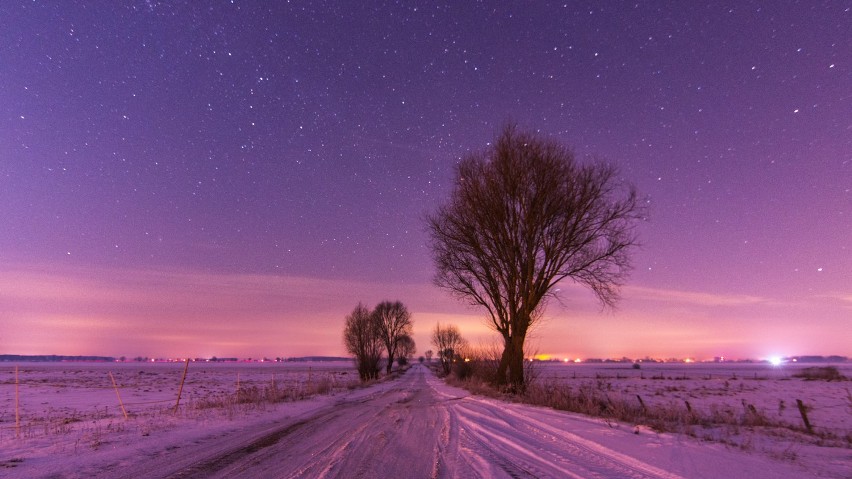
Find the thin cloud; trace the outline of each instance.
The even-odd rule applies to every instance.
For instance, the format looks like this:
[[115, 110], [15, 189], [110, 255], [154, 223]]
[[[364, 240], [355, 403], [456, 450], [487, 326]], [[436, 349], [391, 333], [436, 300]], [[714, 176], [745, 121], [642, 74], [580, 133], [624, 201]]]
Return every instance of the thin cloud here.
[[821, 301], [839, 302], [841, 308], [848, 309], [852, 309], [852, 293], [845, 293], [838, 292], [832, 293], [824, 294], [813, 296], [816, 300]]
[[[94, 351], [103, 351], [105, 343], [120, 352], [157, 346], [159, 350], [184, 350], [178, 344], [220, 344], [223, 337], [229, 345], [241, 344], [248, 350], [276, 351], [282, 348], [296, 354], [320, 351], [340, 355], [340, 333], [344, 317], [359, 300], [371, 305], [383, 300], [400, 299], [419, 318], [424, 330], [431, 327], [429, 313], [451, 317], [453, 308], [464, 309], [428, 284], [391, 284], [258, 274], [240, 274], [88, 267], [76, 268], [41, 268], [31, 265], [17, 265], [10, 269], [0, 270], [0, 318], [8, 325], [5, 339], [21, 346], [35, 325], [51, 325], [37, 328], [46, 348], [55, 348], [62, 337], [73, 337], [82, 344], [84, 336], [102, 339], [103, 334], [115, 339], [88, 344]], [[211, 354], [224, 354], [211, 349]]]
[[669, 289], [663, 289], [634, 286], [627, 286], [623, 288], [625, 298], [636, 300], [655, 301], [675, 302], [707, 307], [708, 306], [734, 306], [764, 304], [770, 304], [772, 301], [766, 298], [756, 296], [737, 294], [722, 294], [691, 292]]

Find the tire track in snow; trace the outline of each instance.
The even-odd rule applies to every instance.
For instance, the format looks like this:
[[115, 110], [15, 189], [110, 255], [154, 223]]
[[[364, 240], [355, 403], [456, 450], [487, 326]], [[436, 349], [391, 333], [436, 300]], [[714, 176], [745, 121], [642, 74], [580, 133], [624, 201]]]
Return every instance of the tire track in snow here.
[[[467, 458], [467, 463], [479, 477], [541, 477], [659, 479], [683, 479], [678, 475], [652, 466], [642, 461], [555, 427], [536, 417], [560, 413], [473, 397], [455, 398], [444, 394], [451, 420], [458, 432], [458, 449], [476, 457]], [[440, 395], [440, 384], [432, 381], [431, 385]]]
[[434, 477], [437, 466], [440, 420], [436, 410], [434, 394], [426, 384], [422, 369], [420, 375], [413, 371], [397, 381], [392, 387], [370, 397], [369, 401], [347, 403], [261, 438], [250, 445], [196, 464], [179, 478], [252, 477], [324, 478], [347, 477]]
[[470, 448], [490, 458], [489, 462], [500, 466], [512, 477], [572, 477], [577, 478], [598, 477], [634, 479], [681, 479], [676, 475], [659, 469], [567, 432], [544, 426], [533, 419], [514, 417], [517, 413], [511, 408], [499, 407], [470, 398], [453, 407], [453, 413], [458, 415], [460, 423], [474, 445]]
[[214, 436], [199, 440], [191, 445], [180, 445], [164, 446], [163, 450], [155, 455], [131, 461], [122, 461], [98, 474], [94, 471], [89, 471], [85, 477], [103, 477], [127, 479], [150, 478], [177, 478], [186, 479], [200, 477], [206, 478], [247, 458], [259, 455], [285, 438], [298, 433], [314, 424], [322, 424], [346, 413], [350, 409], [357, 409], [365, 404], [369, 404], [388, 391], [379, 391], [355, 398], [344, 398], [328, 406], [318, 408], [294, 419], [280, 421], [275, 425], [258, 430], [248, 430]]

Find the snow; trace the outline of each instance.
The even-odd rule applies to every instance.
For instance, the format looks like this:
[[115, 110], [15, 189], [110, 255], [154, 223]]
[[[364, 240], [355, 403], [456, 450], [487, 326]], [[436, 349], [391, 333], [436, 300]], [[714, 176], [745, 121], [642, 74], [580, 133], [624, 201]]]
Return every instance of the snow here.
[[[434, 477], [725, 478], [852, 477], [850, 447], [821, 447], [804, 443], [794, 445], [796, 456], [771, 456], [758, 447], [748, 450], [677, 434], [660, 433], [632, 424], [617, 424], [595, 418], [475, 396], [445, 384], [424, 366], [415, 365], [400, 377], [363, 388], [347, 388], [356, 376], [350, 363], [197, 365], [191, 362], [180, 412], [172, 414], [183, 364], [20, 364], [23, 437], [14, 437], [14, 365], [0, 365], [0, 478], [146, 477]], [[207, 395], [220, 396], [235, 392], [237, 372], [243, 387], [271, 384], [273, 372], [280, 384], [295, 388], [309, 382], [324, 381], [334, 383], [330, 394], [316, 395], [306, 400], [271, 404], [236, 404], [214, 408], [199, 408]], [[807, 382], [782, 376], [753, 381], [775, 394], [792, 384], [819, 391], [848, 383]], [[707, 381], [699, 374], [695, 379], [651, 380], [631, 377], [621, 388], [639, 387], [642, 381], [659, 386]], [[131, 416], [125, 421], [107, 373], [113, 372]], [[573, 381], [573, 372], [594, 369], [552, 369], [552, 376]], [[825, 418], [845, 419], [850, 411], [839, 408]], [[708, 395], [706, 404], [696, 397], [696, 408], [726, 397]], [[642, 389], [649, 401], [666, 400]], [[759, 393], [749, 390], [749, 399], [758, 405]], [[780, 443], [789, 439], [766, 437], [760, 440]], [[598, 379], [580, 374], [576, 381]]]
[[[770, 420], [794, 428], [804, 428], [796, 400], [801, 400], [806, 407], [810, 423], [816, 431], [841, 437], [852, 432], [852, 403], [848, 381], [809, 381], [794, 376], [805, 368], [826, 366], [821, 364], [785, 364], [780, 366], [764, 363], [643, 363], [640, 370], [633, 369], [631, 364], [611, 364], [536, 363], [538, 380], [543, 382], [554, 381], [576, 387], [588, 386], [605, 391], [614, 400], [638, 401], [637, 394], [649, 406], [666, 406], [686, 412], [686, 401], [695, 411], [706, 412], [714, 411], [728, 415], [741, 415], [747, 405], [755, 406], [755, 410]], [[845, 363], [835, 365], [846, 378], [852, 377], [852, 364]]]

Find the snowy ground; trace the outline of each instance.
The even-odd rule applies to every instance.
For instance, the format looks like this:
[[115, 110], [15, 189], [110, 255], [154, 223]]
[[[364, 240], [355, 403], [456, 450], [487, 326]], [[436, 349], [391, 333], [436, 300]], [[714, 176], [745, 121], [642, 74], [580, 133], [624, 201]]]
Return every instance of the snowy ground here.
[[[118, 373], [114, 364], [89, 368], [89, 374], [65, 372], [70, 365], [55, 365], [49, 372], [41, 365], [26, 364], [27, 378], [40, 377], [44, 382], [27, 383], [20, 388], [24, 422], [42, 413], [53, 417], [16, 438], [14, 432], [14, 387], [7, 364], [0, 367], [0, 477], [89, 477], [472, 477], [729, 478], [852, 477], [852, 455], [849, 448], [800, 445], [793, 461], [673, 434], [660, 434], [630, 425], [609, 424], [601, 420], [545, 409], [470, 396], [467, 392], [445, 385], [423, 366], [414, 366], [401, 378], [361, 389], [336, 388], [332, 394], [316, 396], [309, 400], [259, 406], [246, 404], [220, 408], [202, 408], [201, 385], [220, 396], [236, 388], [237, 371], [242, 385], [253, 380], [259, 386], [272, 383], [271, 366], [246, 364], [210, 370], [204, 381], [198, 366], [198, 381], [183, 392], [194, 398], [176, 415], [171, 414], [182, 365], [154, 365], [138, 370], [130, 366]], [[114, 399], [92, 407], [74, 390], [91, 388], [91, 376], [102, 376], [110, 370], [128, 398], [140, 387], [149, 391], [134, 398], [136, 402], [164, 401], [150, 405], [138, 404], [130, 409], [136, 412], [124, 420], [108, 377], [105, 389]], [[353, 374], [351, 366], [342, 363], [321, 366], [316, 363], [290, 375], [295, 388], [297, 381], [333, 381], [342, 386]], [[127, 381], [150, 373], [157, 386], [140, 379], [136, 387]], [[279, 369], [275, 381], [286, 381], [284, 371]], [[57, 375], [74, 379], [55, 383]], [[70, 412], [73, 419], [64, 424], [62, 418]]]
[[185, 410], [199, 409], [201, 403], [235, 393], [238, 389], [244, 391], [274, 387], [283, 390], [290, 390], [325, 384], [332, 388], [342, 386], [357, 380], [357, 373], [351, 362], [277, 362], [226, 363], [191, 362], [187, 369], [183, 362], [163, 363], [130, 362], [120, 363], [86, 363], [44, 362], [0, 363], [0, 440], [10, 434], [9, 423], [14, 424], [15, 368], [18, 368], [20, 411], [28, 430], [23, 433], [38, 436], [45, 425], [49, 427], [53, 419], [78, 422], [96, 417], [123, 416], [118, 399], [119, 395], [129, 415], [148, 415], [166, 409], [172, 410], [176, 404], [184, 369], [186, 374], [180, 402]]
[[[644, 363], [639, 371], [630, 364], [611, 364], [535, 363], [535, 372], [540, 382], [555, 381], [577, 388], [588, 387], [605, 392], [612, 399], [638, 403], [637, 395], [649, 406], [659, 406], [687, 412], [686, 402], [694, 411], [739, 417], [749, 405], [770, 422], [788, 426], [792, 429], [804, 429], [803, 420], [797, 406], [797, 400], [802, 401], [812, 428], [825, 436], [843, 437], [852, 433], [852, 399], [850, 381], [809, 381], [795, 376], [806, 368], [827, 366], [823, 364], [797, 364], [789, 363], [777, 366], [765, 363]], [[852, 378], [852, 363], [833, 365], [847, 378]]]

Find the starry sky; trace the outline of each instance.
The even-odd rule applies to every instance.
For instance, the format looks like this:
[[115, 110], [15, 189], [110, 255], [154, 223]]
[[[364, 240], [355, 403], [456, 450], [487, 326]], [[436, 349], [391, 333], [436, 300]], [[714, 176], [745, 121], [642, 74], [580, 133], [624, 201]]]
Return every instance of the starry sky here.
[[344, 317], [356, 304], [401, 299], [412, 311], [419, 354], [430, 348], [428, 334], [436, 322], [457, 324], [474, 345], [494, 340], [480, 311], [463, 305], [430, 283], [434, 274], [423, 217], [449, 196], [458, 159], [485, 147], [509, 121], [570, 146], [581, 160], [602, 159], [616, 165], [645, 200], [649, 218], [637, 227], [642, 245], [633, 255], [634, 269], [616, 310], [602, 310], [590, 293], [565, 281], [526, 351], [561, 357], [763, 357], [802, 354], [852, 354], [852, 3], [846, 1], [756, 2], [339, 2], [277, 1], [156, 2], [0, 1], [0, 354], [74, 354], [247, 357], [345, 354], [341, 339]]

